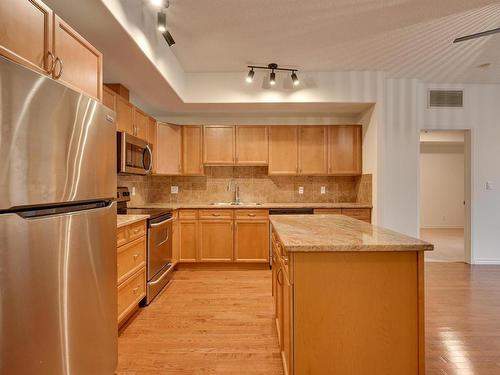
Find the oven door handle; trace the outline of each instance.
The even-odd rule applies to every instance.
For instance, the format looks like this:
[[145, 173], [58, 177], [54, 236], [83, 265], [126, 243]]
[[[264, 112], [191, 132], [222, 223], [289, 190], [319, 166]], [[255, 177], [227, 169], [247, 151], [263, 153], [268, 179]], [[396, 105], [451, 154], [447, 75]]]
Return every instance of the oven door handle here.
[[165, 220], [158, 223], [156, 223], [150, 224], [150, 227], [153, 228], [158, 227], [165, 224], [166, 223], [174, 220], [174, 218], [172, 217], [170, 218]]

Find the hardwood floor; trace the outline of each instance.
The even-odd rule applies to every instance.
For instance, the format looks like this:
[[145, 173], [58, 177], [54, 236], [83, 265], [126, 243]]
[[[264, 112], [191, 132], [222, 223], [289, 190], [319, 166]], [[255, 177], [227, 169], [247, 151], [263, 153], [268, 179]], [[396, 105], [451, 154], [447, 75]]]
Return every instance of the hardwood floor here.
[[[271, 275], [268, 270], [211, 270], [199, 269], [177, 271], [173, 280], [164, 292], [151, 306], [142, 310], [122, 332], [119, 339], [119, 360], [118, 375], [169, 374], [258, 374], [267, 375], [282, 374], [281, 362], [272, 314]], [[426, 375], [500, 375], [500, 266], [471, 266], [461, 263], [426, 263]]]
[[199, 269], [177, 271], [172, 281], [158, 298], [150, 306], [139, 313], [128, 327], [122, 330], [119, 340], [119, 357], [118, 374], [125, 375], [160, 374], [218, 374], [267, 375], [282, 374], [281, 360], [273, 317], [271, 290], [271, 272], [267, 270], [207, 270]]

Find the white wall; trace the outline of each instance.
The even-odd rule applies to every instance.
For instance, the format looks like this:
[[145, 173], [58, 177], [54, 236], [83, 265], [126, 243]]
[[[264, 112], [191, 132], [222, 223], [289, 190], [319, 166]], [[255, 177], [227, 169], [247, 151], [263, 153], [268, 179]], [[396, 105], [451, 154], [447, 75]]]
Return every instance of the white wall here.
[[462, 142], [458, 144], [421, 144], [420, 167], [420, 190], [421, 194], [420, 215], [420, 228], [463, 228], [465, 215], [464, 204], [464, 146]]

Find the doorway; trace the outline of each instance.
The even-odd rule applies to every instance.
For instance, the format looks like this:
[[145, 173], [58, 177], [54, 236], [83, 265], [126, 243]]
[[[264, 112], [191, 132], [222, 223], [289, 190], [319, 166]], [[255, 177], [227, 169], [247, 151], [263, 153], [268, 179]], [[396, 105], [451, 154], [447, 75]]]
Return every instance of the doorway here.
[[435, 250], [425, 254], [425, 261], [444, 262], [470, 262], [470, 215], [467, 215], [470, 211], [470, 162], [470, 135], [468, 131], [460, 130], [423, 130], [420, 135], [420, 238], [435, 245]]

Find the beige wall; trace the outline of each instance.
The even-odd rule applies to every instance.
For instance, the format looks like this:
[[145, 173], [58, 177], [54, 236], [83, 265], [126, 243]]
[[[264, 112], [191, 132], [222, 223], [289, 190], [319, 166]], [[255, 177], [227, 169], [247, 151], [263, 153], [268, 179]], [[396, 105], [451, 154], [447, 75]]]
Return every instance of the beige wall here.
[[464, 154], [463, 143], [457, 144], [422, 144], [421, 147], [420, 165], [421, 169], [421, 207], [420, 226], [423, 228], [460, 228], [464, 227], [464, 217], [465, 219], [463, 200], [464, 202]]

